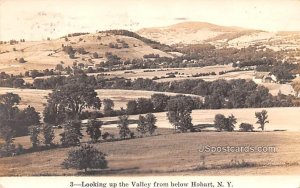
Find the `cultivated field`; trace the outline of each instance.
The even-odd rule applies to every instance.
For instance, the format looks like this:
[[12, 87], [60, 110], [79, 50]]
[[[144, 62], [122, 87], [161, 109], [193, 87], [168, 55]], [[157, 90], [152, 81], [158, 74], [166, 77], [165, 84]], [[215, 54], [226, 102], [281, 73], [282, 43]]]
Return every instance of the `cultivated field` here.
[[[179, 79], [194, 78], [190, 76], [200, 73], [205, 73], [214, 72], [218, 74], [221, 71], [227, 71], [235, 69], [231, 66], [227, 65], [216, 65], [214, 66], [199, 67], [187, 68], [170, 68], [154, 69], [150, 69], [151, 71], [148, 69], [135, 69], [128, 71], [116, 71], [104, 72], [109, 75], [105, 76], [105, 77], [109, 78], [116, 77], [123, 77], [129, 79], [143, 78], [147, 78], [151, 79], [155, 77], [155, 76], [159, 78], [163, 77], [164, 76], [166, 77], [167, 75], [168, 74], [177, 72], [176, 78], [170, 79], [171, 78], [163, 78], [156, 81], [160, 82]], [[95, 73], [93, 74], [88, 74], [91, 75], [96, 75], [100, 73]], [[217, 77], [217, 75], [215, 79], [219, 78]], [[201, 78], [203, 77], [199, 77], [197, 78]]]
[[[126, 105], [129, 100], [137, 99], [142, 97], [145, 98], [150, 98], [152, 94], [159, 93], [163, 93], [167, 95], [172, 96], [178, 95], [178, 93], [166, 92], [145, 91], [137, 90], [131, 90], [109, 89], [102, 89], [100, 90], [96, 90], [98, 97], [102, 100], [108, 98], [113, 100], [115, 105], [114, 109], [119, 110], [121, 107], [126, 108]], [[44, 104], [48, 103], [46, 98], [51, 91], [51, 90], [26, 89], [8, 88], [0, 87], [0, 94], [4, 94], [8, 92], [12, 92], [19, 95], [21, 97], [20, 108], [25, 108], [29, 105], [35, 107], [38, 112], [42, 112], [44, 108]], [[188, 95], [190, 96], [199, 97], [201, 96], [194, 95]]]
[[[95, 146], [106, 153], [110, 168], [102, 172], [100, 170], [94, 174], [117, 175], [160, 175], [164, 174], [173, 175], [179, 174], [184, 175], [271, 175], [282, 174], [299, 175], [300, 171], [300, 132], [263, 132], [247, 133], [237, 132], [233, 133], [225, 132], [198, 132], [200, 133], [171, 134], [142, 138], [120, 141], [95, 144]], [[60, 165], [71, 148], [60, 148], [51, 150], [0, 159], [0, 176], [18, 176], [47, 175], [77, 175], [77, 170], [62, 169]], [[204, 145], [217, 146], [251, 146], [255, 147], [264, 146], [275, 146], [277, 152], [260, 153], [256, 152], [252, 153], [242, 152], [244, 153], [203, 153], [199, 152], [200, 147]], [[243, 160], [248, 163], [253, 165], [252, 167], [236, 168], [229, 168], [225, 167], [230, 161], [235, 159], [241, 162]], [[200, 168], [203, 162], [204, 157], [206, 171]]]

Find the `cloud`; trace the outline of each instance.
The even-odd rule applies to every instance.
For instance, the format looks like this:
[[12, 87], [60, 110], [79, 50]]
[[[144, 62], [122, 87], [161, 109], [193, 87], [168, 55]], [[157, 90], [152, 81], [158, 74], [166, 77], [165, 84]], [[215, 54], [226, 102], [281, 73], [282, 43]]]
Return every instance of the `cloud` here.
[[188, 18], [184, 17], [180, 17], [176, 18], [173, 19], [183, 21], [185, 20], [188, 20]]

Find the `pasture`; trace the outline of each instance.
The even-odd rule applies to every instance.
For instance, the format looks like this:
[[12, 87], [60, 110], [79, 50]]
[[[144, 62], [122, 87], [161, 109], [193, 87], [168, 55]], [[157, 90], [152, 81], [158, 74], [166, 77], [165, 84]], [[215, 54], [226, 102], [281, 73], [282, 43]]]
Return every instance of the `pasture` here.
[[[100, 149], [106, 153], [109, 164], [109, 168], [103, 171], [96, 171], [94, 175], [164, 175], [243, 175], [276, 175], [280, 174], [299, 175], [300, 169], [300, 132], [256, 132], [252, 133], [238, 132], [231, 133], [227, 132], [200, 132], [192, 133], [164, 134], [157, 136], [94, 144], [96, 148]], [[19, 156], [3, 158], [0, 159], [0, 176], [25, 176], [48, 175], [77, 175], [78, 171], [69, 169], [62, 169], [61, 164], [67, 154], [72, 148], [60, 148], [44, 151], [25, 154]], [[213, 152], [203, 153], [199, 151], [200, 147], [204, 145], [217, 146], [251, 146], [255, 147], [264, 146], [272, 146], [276, 148], [276, 153], [270, 152], [261, 153], [257, 152], [226, 152], [215, 153]], [[227, 168], [226, 165], [230, 164], [231, 160], [244, 161], [253, 165], [248, 167]], [[200, 168], [204, 160], [206, 169]]]

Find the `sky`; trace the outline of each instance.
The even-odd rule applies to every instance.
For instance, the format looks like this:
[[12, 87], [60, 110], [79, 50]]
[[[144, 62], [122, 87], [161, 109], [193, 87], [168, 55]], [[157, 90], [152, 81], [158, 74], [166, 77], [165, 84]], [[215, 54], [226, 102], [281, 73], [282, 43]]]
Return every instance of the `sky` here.
[[96, 30], [119, 29], [126, 29], [134, 31], [146, 27], [159, 27], [166, 26], [181, 22], [192, 21], [207, 22], [227, 26], [237, 26], [246, 28], [267, 30], [270, 31], [280, 31], [284, 30], [295, 31], [300, 31], [300, 0], [196, 0], [0, 0], [0, 40], [19, 39], [23, 38], [27, 40], [39, 40], [49, 38], [57, 38], [69, 33], [80, 32], [96, 32]]

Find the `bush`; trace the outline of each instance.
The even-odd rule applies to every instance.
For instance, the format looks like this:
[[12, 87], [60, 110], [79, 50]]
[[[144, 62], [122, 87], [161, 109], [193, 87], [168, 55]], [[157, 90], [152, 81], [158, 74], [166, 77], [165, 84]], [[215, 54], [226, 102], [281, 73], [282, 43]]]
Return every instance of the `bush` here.
[[251, 131], [251, 133], [254, 129], [253, 125], [248, 123], [241, 123], [239, 127], [240, 127], [240, 131], [247, 132]]
[[85, 172], [87, 172], [87, 169], [103, 169], [107, 168], [107, 164], [108, 164], [107, 160], [105, 158], [106, 154], [103, 153], [92, 146], [90, 145], [84, 145], [68, 153], [68, 158], [63, 161], [62, 166], [67, 169], [70, 168], [82, 170], [84, 169]]
[[20, 64], [21, 63], [25, 63], [26, 62], [24, 58], [23, 57], [18, 60]]

